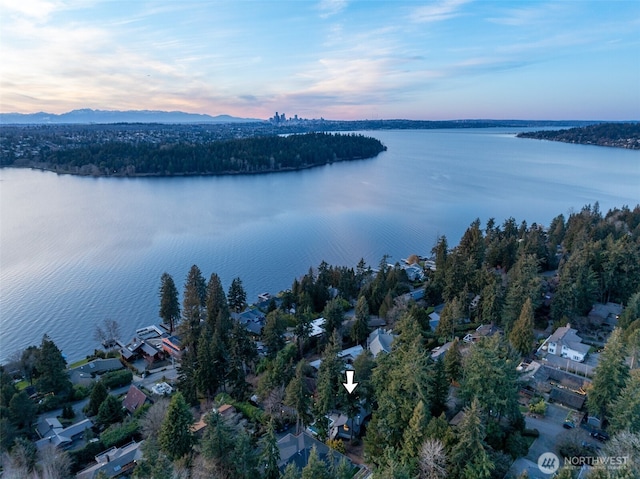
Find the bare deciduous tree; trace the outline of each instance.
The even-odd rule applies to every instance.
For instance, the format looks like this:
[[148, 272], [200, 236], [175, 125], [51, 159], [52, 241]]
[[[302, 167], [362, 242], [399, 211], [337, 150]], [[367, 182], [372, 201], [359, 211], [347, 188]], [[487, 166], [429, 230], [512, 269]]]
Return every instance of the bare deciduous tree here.
[[156, 401], [148, 410], [141, 420], [141, 425], [142, 433], [145, 438], [150, 437], [157, 437], [167, 412], [169, 400], [165, 398], [161, 398]]
[[420, 479], [443, 479], [447, 476], [446, 463], [446, 455], [444, 447], [441, 440], [428, 438], [423, 444], [419, 453]]
[[94, 339], [102, 344], [106, 348], [110, 349], [116, 347], [116, 342], [120, 337], [120, 327], [118, 321], [111, 319], [105, 319], [102, 325], [96, 325], [94, 333]]

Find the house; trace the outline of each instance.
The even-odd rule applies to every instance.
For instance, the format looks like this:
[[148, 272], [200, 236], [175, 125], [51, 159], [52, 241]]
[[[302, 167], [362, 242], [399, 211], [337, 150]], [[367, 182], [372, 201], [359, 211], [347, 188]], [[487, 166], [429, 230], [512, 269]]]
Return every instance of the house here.
[[371, 411], [366, 410], [360, 405], [359, 413], [352, 418], [350, 418], [342, 412], [335, 412], [328, 415], [329, 424], [329, 438], [332, 439], [338, 438], [347, 439], [351, 439], [351, 437], [359, 437], [361, 431], [361, 427], [366, 417], [370, 415]]
[[500, 331], [492, 323], [487, 325], [482, 325], [477, 327], [475, 331], [464, 336], [463, 341], [467, 343], [474, 343], [478, 341], [482, 338], [492, 336]]
[[65, 449], [69, 449], [73, 447], [83, 439], [85, 431], [92, 428], [93, 424], [90, 419], [86, 419], [64, 428], [56, 418], [47, 418], [46, 422], [51, 428], [44, 432], [41, 439], [35, 443], [37, 449], [41, 449], [49, 445]]
[[152, 345], [149, 340], [145, 341], [137, 336], [135, 336], [127, 345], [120, 350], [121, 355], [124, 360], [128, 362], [136, 361], [136, 359], [143, 358], [150, 364], [162, 359], [163, 355], [162, 350]]
[[545, 341], [548, 353], [575, 361], [579, 362], [583, 362], [590, 348], [589, 345], [583, 344], [581, 339], [577, 334], [577, 330], [570, 327], [570, 324], [559, 328]]
[[306, 432], [295, 435], [289, 433], [280, 439], [277, 444], [279, 450], [280, 460], [278, 464], [279, 469], [282, 471], [292, 462], [300, 471], [307, 465], [312, 449], [315, 448], [320, 459], [329, 465], [331, 463], [336, 464], [345, 459], [350, 462], [347, 457], [334, 450], [332, 450], [325, 444], [319, 441]]
[[141, 407], [146, 403], [152, 401], [146, 396], [147, 395], [134, 385], [131, 385], [123, 401], [123, 406], [129, 413], [133, 414], [137, 409]]
[[375, 359], [381, 352], [390, 353], [391, 351], [393, 341], [397, 335], [392, 334], [390, 330], [378, 328], [371, 333], [369, 335], [367, 339], [367, 347]]
[[325, 318], [321, 317], [316, 319], [311, 322], [311, 331], [309, 335], [310, 338], [313, 338], [321, 336], [324, 332], [323, 325], [324, 327], [325, 322]]
[[432, 359], [436, 360], [443, 359], [446, 352], [450, 349], [454, 342], [450, 341], [440, 346], [436, 347], [431, 350], [431, 355]]
[[251, 308], [239, 313], [231, 312], [231, 317], [245, 326], [248, 332], [255, 338], [259, 337], [261, 335], [266, 319], [263, 313], [258, 308]]
[[432, 331], [435, 331], [440, 321], [440, 314], [435, 311], [429, 314], [429, 324]]
[[80, 384], [87, 385], [94, 381], [95, 375], [100, 375], [106, 372], [118, 370], [125, 368], [119, 358], [108, 358], [106, 359], [96, 359], [80, 366], [69, 370], [69, 378], [73, 384]]
[[179, 360], [182, 358], [183, 350], [183, 346], [180, 337], [176, 335], [171, 336], [162, 338], [162, 347], [163, 351], [173, 358]]
[[115, 478], [126, 474], [130, 475], [137, 463], [143, 456], [141, 449], [143, 441], [137, 443], [135, 441], [119, 448], [114, 447], [95, 456], [96, 463], [84, 469], [77, 473], [76, 479], [92, 479], [101, 474], [102, 477], [111, 478]]
[[586, 402], [586, 395], [577, 393], [567, 389], [563, 389], [555, 387], [551, 391], [549, 398], [549, 402], [554, 402], [577, 410], [581, 410]]
[[[356, 345], [356, 346], [343, 350], [338, 353], [338, 357], [343, 360], [346, 369], [353, 369], [352, 365], [354, 360], [365, 350], [360, 345]], [[318, 359], [308, 363], [313, 369], [319, 370], [320, 366], [322, 362], [322, 359]]]

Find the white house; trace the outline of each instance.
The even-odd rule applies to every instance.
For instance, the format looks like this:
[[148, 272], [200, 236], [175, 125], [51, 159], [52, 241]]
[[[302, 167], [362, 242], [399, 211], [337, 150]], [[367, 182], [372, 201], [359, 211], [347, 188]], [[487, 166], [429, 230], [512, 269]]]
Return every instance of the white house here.
[[381, 352], [390, 353], [391, 349], [392, 343], [396, 336], [389, 331], [379, 328], [378, 328], [368, 335], [367, 346], [374, 358], [378, 356]]
[[583, 362], [590, 348], [589, 345], [583, 344], [581, 339], [577, 334], [577, 330], [570, 327], [570, 324], [559, 328], [546, 340], [548, 353], [575, 361], [579, 362]]

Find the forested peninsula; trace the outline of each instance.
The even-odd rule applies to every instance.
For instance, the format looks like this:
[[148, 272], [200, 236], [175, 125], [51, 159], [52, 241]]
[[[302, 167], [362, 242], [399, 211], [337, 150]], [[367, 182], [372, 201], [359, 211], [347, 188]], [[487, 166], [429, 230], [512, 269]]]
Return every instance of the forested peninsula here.
[[624, 148], [637, 150], [640, 149], [640, 123], [603, 123], [599, 124], [560, 130], [546, 131], [524, 132], [518, 134], [517, 138], [529, 138], [564, 142], [570, 143]]
[[106, 135], [109, 139], [101, 138], [96, 141], [83, 141], [82, 135], [72, 134], [64, 138], [57, 137], [55, 142], [40, 142], [38, 148], [4, 149], [1, 166], [9, 166], [39, 168], [66, 174], [101, 176], [158, 176], [252, 174], [304, 169], [336, 162], [372, 158], [387, 148], [377, 139], [357, 134], [308, 133], [299, 135], [280, 136], [276, 135], [218, 140], [205, 140], [184, 135], [170, 136], [129, 131], [124, 134], [120, 131], [115, 135]]

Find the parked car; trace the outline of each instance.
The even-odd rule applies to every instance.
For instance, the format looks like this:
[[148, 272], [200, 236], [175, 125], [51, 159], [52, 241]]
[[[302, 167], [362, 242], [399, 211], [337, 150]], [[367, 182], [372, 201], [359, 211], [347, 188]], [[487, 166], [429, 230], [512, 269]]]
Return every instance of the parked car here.
[[609, 436], [606, 432], [598, 430], [593, 430], [590, 434], [593, 438], [599, 441], [603, 442], [609, 440]]

